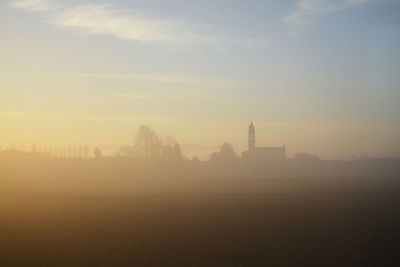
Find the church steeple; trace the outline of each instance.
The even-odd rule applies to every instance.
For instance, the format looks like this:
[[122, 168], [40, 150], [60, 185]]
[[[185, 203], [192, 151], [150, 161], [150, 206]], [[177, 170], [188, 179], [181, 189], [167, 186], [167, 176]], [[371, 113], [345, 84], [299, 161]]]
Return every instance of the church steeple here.
[[249, 126], [248, 135], [248, 151], [255, 151], [255, 128], [253, 124], [253, 122], [251, 122]]

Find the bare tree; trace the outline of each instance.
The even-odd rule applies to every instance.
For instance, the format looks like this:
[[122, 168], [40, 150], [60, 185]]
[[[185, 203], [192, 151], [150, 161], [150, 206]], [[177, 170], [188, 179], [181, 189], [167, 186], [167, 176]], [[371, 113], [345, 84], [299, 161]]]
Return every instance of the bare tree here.
[[148, 126], [143, 125], [139, 129], [135, 137], [134, 147], [135, 151], [135, 152], [139, 157], [150, 158], [159, 158], [162, 146], [162, 142], [160, 138], [156, 132]]

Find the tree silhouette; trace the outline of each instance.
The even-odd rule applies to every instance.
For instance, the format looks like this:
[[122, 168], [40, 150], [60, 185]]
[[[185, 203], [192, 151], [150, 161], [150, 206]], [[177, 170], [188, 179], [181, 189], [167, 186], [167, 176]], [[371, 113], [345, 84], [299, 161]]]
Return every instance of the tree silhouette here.
[[180, 147], [178, 143], [174, 143], [176, 144], [168, 144], [163, 147], [162, 154], [162, 158], [168, 160], [173, 160], [177, 161], [178, 160], [182, 160], [183, 158]]
[[140, 157], [149, 158], [159, 158], [162, 146], [162, 144], [161, 140], [156, 132], [148, 126], [143, 125], [139, 129], [135, 137], [134, 147], [136, 155]]
[[220, 148], [220, 150], [219, 152], [215, 152], [211, 154], [210, 159], [211, 162], [224, 163], [230, 163], [230, 162], [238, 160], [239, 158], [236, 154], [232, 145], [228, 143], [224, 143]]

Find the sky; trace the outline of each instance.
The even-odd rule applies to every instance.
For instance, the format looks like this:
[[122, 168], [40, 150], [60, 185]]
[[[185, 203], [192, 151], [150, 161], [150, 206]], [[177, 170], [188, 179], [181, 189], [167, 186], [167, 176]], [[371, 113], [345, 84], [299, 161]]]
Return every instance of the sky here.
[[0, 4], [0, 143], [4, 147], [17, 144], [60, 145], [67, 144], [114, 145], [131, 144], [138, 126], [148, 124], [163, 136], [171, 135], [182, 145], [186, 154], [194, 154], [193, 147], [214, 148], [225, 142], [232, 143], [238, 153], [247, 149], [247, 128], [250, 121], [255, 122], [257, 146], [279, 146], [285, 144], [289, 156], [299, 152], [316, 154], [323, 158], [345, 158], [357, 156], [400, 156], [400, 0], [298, 0], [291, 1], [221, 0], [205, 1], [179, 0], [161, 1], [93, 0], [69, 1], [47, 0], [4, 0]]

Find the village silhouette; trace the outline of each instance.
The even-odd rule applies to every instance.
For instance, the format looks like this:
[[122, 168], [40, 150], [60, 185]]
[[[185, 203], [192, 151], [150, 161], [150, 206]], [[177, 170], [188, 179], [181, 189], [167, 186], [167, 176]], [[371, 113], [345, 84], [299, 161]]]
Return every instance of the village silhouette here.
[[201, 160], [196, 156], [190, 159], [185, 157], [179, 144], [172, 137], [162, 138], [149, 126], [141, 126], [135, 136], [134, 144], [122, 147], [112, 156], [103, 154], [100, 148], [96, 147], [92, 148], [86, 145], [70, 145], [66, 147], [50, 147], [40, 150], [34, 145], [27, 151], [10, 148], [0, 151], [0, 157], [4, 159], [21, 159], [28, 160], [39, 159], [51, 163], [44, 168], [59, 168], [64, 169], [68, 162], [93, 162], [82, 168], [95, 168], [100, 171], [108, 165], [127, 176], [136, 176], [140, 174], [146, 176], [172, 176], [203, 177], [296, 177], [309, 179], [313, 177], [323, 178], [328, 177], [338, 180], [349, 179], [365, 179], [372, 177], [383, 179], [395, 178], [400, 176], [400, 158], [363, 158], [351, 160], [321, 160], [318, 156], [305, 153], [297, 153], [291, 158], [286, 157], [286, 145], [271, 147], [256, 146], [256, 130], [252, 121], [248, 127], [248, 149], [239, 155], [235, 152], [233, 144], [227, 143], [222, 144], [218, 151], [212, 152], [207, 160]]
[[[169, 137], [163, 139], [152, 129], [148, 126], [143, 125], [139, 129], [135, 137], [135, 144], [132, 146], [122, 146], [111, 156], [124, 157], [131, 157], [153, 159], [169, 159], [182, 160], [186, 158], [181, 151], [180, 145], [173, 138]], [[36, 145], [32, 145], [30, 149], [26, 149], [25, 145], [21, 144], [18, 149], [14, 144], [3, 150], [0, 145], [0, 151], [11, 153], [15, 151], [32, 153], [32, 154], [52, 156], [60, 158], [100, 158], [104, 156], [100, 148], [96, 146], [92, 149], [87, 145], [52, 146], [43, 146], [40, 150]], [[248, 150], [242, 153], [241, 157], [243, 160], [257, 162], [281, 161], [286, 159], [286, 146], [268, 147], [256, 147], [255, 127], [252, 121], [248, 129]], [[211, 153], [210, 160], [221, 158], [231, 159], [238, 158], [233, 145], [229, 143], [224, 143], [220, 148], [219, 152]], [[307, 156], [307, 154], [297, 154], [296, 157], [303, 156]], [[194, 160], [197, 160], [197, 156], [194, 156]], [[110, 158], [110, 155], [105, 156]]]

